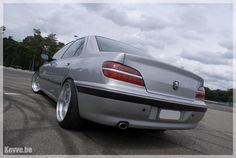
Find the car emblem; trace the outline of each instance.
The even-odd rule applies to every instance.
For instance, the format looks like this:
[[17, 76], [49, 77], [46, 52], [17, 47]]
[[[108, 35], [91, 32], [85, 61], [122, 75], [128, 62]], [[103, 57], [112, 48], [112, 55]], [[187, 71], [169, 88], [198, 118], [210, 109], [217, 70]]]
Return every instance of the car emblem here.
[[179, 82], [177, 81], [173, 81], [173, 89], [176, 90], [177, 90], [179, 86]]

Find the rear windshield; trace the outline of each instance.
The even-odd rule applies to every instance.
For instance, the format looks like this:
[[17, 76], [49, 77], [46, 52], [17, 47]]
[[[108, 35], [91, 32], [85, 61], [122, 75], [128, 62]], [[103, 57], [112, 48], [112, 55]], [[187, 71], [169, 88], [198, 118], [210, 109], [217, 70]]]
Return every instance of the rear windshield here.
[[127, 44], [114, 40], [98, 36], [96, 36], [96, 38], [98, 45], [100, 51], [111, 52], [121, 52], [133, 54], [140, 55], [144, 54], [140, 51], [140, 50]]

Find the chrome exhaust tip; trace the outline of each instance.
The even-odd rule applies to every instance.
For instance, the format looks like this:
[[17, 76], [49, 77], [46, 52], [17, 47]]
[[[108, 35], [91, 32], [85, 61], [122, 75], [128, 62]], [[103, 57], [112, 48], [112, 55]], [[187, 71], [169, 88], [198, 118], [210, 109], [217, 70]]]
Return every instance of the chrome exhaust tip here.
[[122, 121], [117, 124], [118, 128], [124, 130], [128, 128], [129, 124], [128, 122]]

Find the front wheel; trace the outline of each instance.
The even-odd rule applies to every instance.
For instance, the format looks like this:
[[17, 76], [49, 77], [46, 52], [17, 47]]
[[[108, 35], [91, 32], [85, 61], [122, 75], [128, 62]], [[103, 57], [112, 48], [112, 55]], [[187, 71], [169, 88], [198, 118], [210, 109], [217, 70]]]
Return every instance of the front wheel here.
[[41, 93], [40, 85], [39, 78], [39, 72], [37, 71], [33, 74], [32, 79], [31, 86], [34, 93]]
[[77, 94], [75, 86], [73, 80], [69, 79], [63, 84], [57, 103], [56, 113], [57, 119], [57, 120], [60, 126], [67, 129], [73, 129], [82, 128], [84, 124], [84, 120], [80, 117], [78, 105]]

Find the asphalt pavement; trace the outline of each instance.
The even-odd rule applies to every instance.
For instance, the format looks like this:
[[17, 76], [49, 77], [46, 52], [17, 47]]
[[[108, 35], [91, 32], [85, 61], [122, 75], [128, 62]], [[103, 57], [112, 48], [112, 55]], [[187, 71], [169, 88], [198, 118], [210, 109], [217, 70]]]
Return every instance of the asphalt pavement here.
[[31, 147], [34, 154], [49, 154], [58, 155], [62, 154], [85, 155], [142, 155], [206, 155], [219, 155], [229, 155], [233, 154], [233, 114], [232, 109], [221, 107], [216, 109], [217, 105], [210, 105], [208, 110], [202, 121], [199, 124], [196, 129], [188, 130], [177, 130], [167, 131], [163, 133], [153, 130], [131, 129], [125, 130], [121, 130], [111, 127], [104, 126], [92, 123], [88, 123], [85, 129], [81, 130], [66, 130], [61, 128], [56, 121], [55, 109], [56, 103], [50, 100], [47, 96], [33, 93], [30, 85], [32, 73], [24, 71], [4, 68], [4, 124], [3, 143], [4, 147]]

